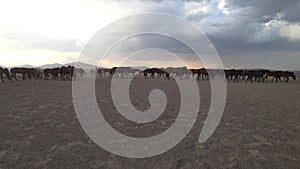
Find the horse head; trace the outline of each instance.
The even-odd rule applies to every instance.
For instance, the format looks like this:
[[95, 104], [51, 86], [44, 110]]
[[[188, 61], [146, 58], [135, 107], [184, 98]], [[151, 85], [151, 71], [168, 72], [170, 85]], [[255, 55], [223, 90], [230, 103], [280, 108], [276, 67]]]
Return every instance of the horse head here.
[[296, 77], [294, 73], [293, 72], [292, 77], [295, 81], [296, 79]]

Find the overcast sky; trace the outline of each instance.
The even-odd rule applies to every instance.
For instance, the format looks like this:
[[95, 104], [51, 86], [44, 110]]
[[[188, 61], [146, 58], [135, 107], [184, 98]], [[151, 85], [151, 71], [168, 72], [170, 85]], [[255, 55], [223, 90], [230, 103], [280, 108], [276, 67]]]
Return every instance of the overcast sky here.
[[[163, 12], [184, 18], [202, 30], [208, 37], [216, 49], [226, 68], [257, 68], [262, 67], [266, 68], [296, 70], [300, 70], [300, 18], [299, 14], [300, 0], [220, 0], [181, 0], [169, 1], [155, 0], [151, 1], [143, 0], [110, 1], [98, 0], [28, 0], [24, 1], [18, 0], [11, 0], [0, 3], [0, 65], [7, 66], [15, 66], [24, 64], [39, 65], [50, 63], [64, 63], [76, 61], [85, 45], [92, 36], [102, 28], [123, 17], [144, 12]], [[142, 38], [139, 49], [150, 46], [159, 42], [160, 46], [164, 49], [187, 55], [188, 50], [167, 38], [158, 39], [152, 36]], [[139, 55], [154, 61], [156, 56], [151, 57], [151, 53], [141, 53]], [[176, 65], [169, 56], [165, 56], [162, 62], [167, 63], [169, 59], [171, 65]], [[104, 66], [115, 66], [110, 62], [103, 62]], [[143, 64], [143, 59], [139, 59], [139, 64]], [[118, 52], [124, 52], [119, 47]]]

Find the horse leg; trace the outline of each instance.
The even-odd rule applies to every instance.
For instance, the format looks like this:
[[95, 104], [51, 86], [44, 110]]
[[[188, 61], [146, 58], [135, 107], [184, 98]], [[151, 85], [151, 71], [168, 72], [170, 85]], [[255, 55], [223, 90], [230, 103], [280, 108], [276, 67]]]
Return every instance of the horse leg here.
[[234, 83], [237, 82], [238, 82], [238, 76], [236, 74], [234, 77]]
[[198, 72], [197, 79], [197, 80], [201, 80], [200, 79], [201, 74], [199, 73]]
[[14, 77], [17, 82], [16, 73], [14, 73]]
[[4, 84], [3, 74], [1, 73], [0, 77], [1, 76], [2, 83], [3, 82]]
[[166, 77], [169, 81], [170, 79], [170, 74], [166, 73]]

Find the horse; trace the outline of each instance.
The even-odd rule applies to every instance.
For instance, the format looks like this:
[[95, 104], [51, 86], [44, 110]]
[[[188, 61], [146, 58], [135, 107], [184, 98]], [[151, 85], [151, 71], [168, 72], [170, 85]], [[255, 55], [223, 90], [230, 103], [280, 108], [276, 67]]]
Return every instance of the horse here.
[[110, 76], [111, 70], [112, 69], [105, 68], [103, 69], [102, 70], [103, 76]]
[[149, 69], [145, 69], [143, 72], [144, 77], [147, 78], [149, 73], [150, 74], [151, 74], [151, 70], [152, 71], [150, 67]]
[[133, 77], [137, 75], [138, 73], [139, 75], [140, 70], [138, 69], [131, 68], [128, 73], [132, 75], [130, 76]]
[[131, 67], [114, 67], [114, 73], [112, 73], [116, 76], [118, 76], [122, 78], [123, 76], [123, 78], [128, 76], [128, 75], [131, 71]]
[[0, 67], [0, 76], [3, 83], [4, 83], [3, 74], [5, 74], [8, 79], [11, 80], [11, 76], [8, 69], [6, 68], [4, 68]]
[[36, 68], [35, 70], [36, 74], [36, 79], [42, 79], [44, 74], [44, 72], [43, 74], [44, 70], [40, 68]]
[[292, 77], [294, 81], [295, 79], [296, 81], [296, 77], [294, 73], [294, 72], [287, 71], [283, 71], [282, 74], [282, 75], [284, 78], [287, 84], [289, 80], [289, 77]]
[[159, 77], [163, 77], [161, 76], [168, 78], [166, 79], [170, 80], [170, 74], [166, 71], [161, 68], [162, 69], [156, 68], [151, 68], [151, 73], [150, 78], [153, 78], [154, 80], [155, 72], [158, 76]]
[[109, 75], [110, 77], [110, 75], [116, 73], [114, 71], [116, 70], [112, 70], [107, 68], [98, 68], [96, 69], [97, 77], [100, 77]]
[[150, 78], [154, 79], [155, 78], [155, 74], [159, 75], [157, 76], [159, 77], [163, 76], [170, 80], [170, 73], [169, 73], [166, 71], [162, 69], [156, 68], [148, 68], [150, 69], [145, 69], [143, 72], [145, 78], [149, 77], [148, 76], [148, 74], [150, 74]]
[[82, 68], [75, 68], [74, 72], [77, 74], [78, 73], [80, 77], [82, 77], [87, 74], [85, 70]]
[[59, 71], [61, 75], [61, 79], [62, 81], [67, 80], [72, 80], [72, 78], [75, 78], [74, 73], [75, 67], [70, 65], [68, 67], [62, 66], [59, 70]]
[[113, 77], [116, 71], [116, 69], [119, 67], [114, 67], [110, 69], [109, 74], [111, 78]]
[[30, 80], [32, 76], [35, 77], [36, 77], [36, 72], [34, 68], [13, 68], [10, 70], [11, 74], [11, 78], [15, 78], [16, 81], [17, 79], [16, 74], [22, 74], [22, 79], [24, 80], [26, 79], [26, 75], [28, 75], [28, 77]]
[[[198, 80], [200, 79], [200, 69], [189, 69], [192, 74], [192, 78], [194, 78]], [[196, 76], [197, 74], [197, 78]]]
[[250, 70], [248, 71], [247, 72], [247, 76], [246, 83], [250, 80], [252, 83], [253, 81], [253, 77], [254, 79], [254, 81], [259, 83], [261, 81], [263, 82], [267, 80], [268, 74], [271, 71], [267, 70]]
[[50, 75], [52, 75], [52, 79], [54, 80], [58, 79], [60, 68], [58, 67], [56, 68], [48, 69], [44, 69], [44, 76], [45, 80], [49, 80]]
[[232, 82], [236, 82], [240, 80], [240, 76], [241, 78], [244, 74], [244, 71], [242, 70], [231, 69], [223, 71], [225, 72], [225, 75], [226, 81], [227, 79], [229, 83], [231, 79], [232, 80], [234, 81]]
[[198, 79], [197, 77], [198, 81], [201, 74], [201, 76], [202, 80], [207, 79], [208, 80], [209, 79], [209, 75], [207, 69], [203, 68], [201, 68], [200, 70], [199, 68]]
[[272, 80], [273, 83], [275, 78], [276, 82], [280, 81], [281, 83], [282, 71], [271, 71], [267, 73], [268, 78], [269, 77], [273, 77]]
[[188, 79], [190, 77], [191, 73], [192, 72], [188, 69], [186, 68], [188, 67], [180, 67], [172, 68], [174, 67], [170, 67], [166, 68], [166, 71], [175, 79], [177, 77], [179, 77], [181, 80], [185, 78]]
[[97, 75], [96, 73], [96, 77], [99, 77], [103, 76], [103, 69], [98, 69], [97, 67], [96, 71]]

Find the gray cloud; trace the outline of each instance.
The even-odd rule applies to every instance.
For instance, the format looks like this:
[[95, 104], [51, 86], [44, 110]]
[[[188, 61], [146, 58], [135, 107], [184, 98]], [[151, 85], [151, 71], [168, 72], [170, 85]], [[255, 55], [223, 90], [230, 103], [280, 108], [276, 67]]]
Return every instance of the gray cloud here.
[[200, 21], [204, 18], [210, 15], [208, 14], [203, 12], [199, 12], [197, 13], [188, 15], [186, 18], [187, 20], [192, 21]]
[[[282, 27], [292, 24], [300, 24], [299, 10], [300, 8], [300, 1], [294, 0], [251, 0], [247, 1], [235, 0], [226, 0], [225, 8], [231, 13], [225, 14], [217, 7], [217, 1], [211, 0], [178, 0], [174, 1], [166, 0], [132, 0], [126, 1], [116, 0], [124, 8], [128, 8], [133, 9], [133, 12], [162, 12], [172, 14], [186, 19], [203, 30], [212, 42], [228, 67], [234, 66], [239, 67], [251, 66], [255, 67], [262, 66], [274, 67], [292, 69], [299, 69], [300, 65], [299, 50], [300, 40], [292, 40], [288, 37], [282, 34]], [[82, 44], [76, 39], [53, 39], [33, 34], [19, 33], [13, 32], [3, 37], [17, 40], [16, 47], [25, 48], [38, 48], [55, 50], [60, 51], [70, 51], [79, 52], [82, 48]], [[152, 36], [145, 36], [143, 37], [134, 37], [137, 39], [130, 39], [126, 42], [126, 46], [121, 45], [115, 49], [118, 52], [130, 53], [136, 49], [141, 49], [149, 47], [156, 47], [172, 51], [176, 53], [190, 53], [191, 51], [181, 44], [169, 38]], [[112, 31], [112, 36], [108, 37], [103, 43], [117, 40], [118, 34], [120, 30], [127, 31], [123, 29], [134, 30], [143, 30], [145, 27], [154, 26], [158, 29], [165, 30], [166, 32], [177, 31], [175, 26], [172, 30], [165, 25], [159, 25], [154, 22], [145, 20], [133, 21], [140, 23], [139, 26], [128, 28], [125, 26]], [[197, 3], [209, 5], [209, 8], [207, 12], [199, 10], [195, 12], [188, 11], [185, 7], [189, 3]], [[179, 32], [192, 39], [193, 35], [183, 30]]]
[[276, 18], [277, 14], [282, 14], [284, 19], [288, 21], [296, 22], [300, 22], [300, 18], [297, 13], [300, 6], [300, 2], [296, 0], [286, 0], [282, 1], [274, 0], [263, 0], [265, 1], [257, 0], [246, 1], [236, 0], [227, 0], [227, 7], [230, 8], [242, 8], [247, 16], [257, 19], [258, 21], [265, 22], [272, 19]]
[[[282, 67], [293, 69], [300, 67], [300, 59], [296, 57], [299, 51], [300, 41], [292, 41], [285, 37], [281, 33], [281, 28], [286, 24], [298, 22], [300, 17], [296, 14], [299, 2], [293, 0], [281, 1], [266, 0], [266, 1], [257, 0], [251, 1], [227, 0], [225, 6], [231, 12], [227, 15], [220, 15], [221, 11], [217, 9], [215, 1], [206, 1], [206, 4], [215, 3], [210, 5], [216, 11], [208, 11], [208, 13], [200, 11], [193, 13], [188, 13], [191, 11], [185, 11], [183, 6], [179, 7], [174, 3], [168, 7], [161, 7], [160, 5], [170, 1], [155, 1], [157, 4], [145, 9], [152, 11], [159, 12], [164, 12], [177, 15], [185, 18], [201, 28], [209, 37], [221, 56], [226, 66], [231, 67], [233, 65], [237, 67], [273, 67], [279, 68]], [[163, 49], [172, 50], [176, 49], [175, 52], [180, 53], [187, 53], [192, 51], [183, 48], [181, 44], [172, 41], [169, 39], [148, 37], [141, 39], [135, 44], [126, 43], [133, 49], [138, 46], [141, 48], [152, 47], [159, 47]], [[202, 0], [188, 0], [184, 1], [176, 1], [180, 4], [195, 2], [202, 3]], [[145, 22], [142, 26], [147, 27], [150, 23]], [[168, 29], [159, 25], [157, 29]], [[121, 47], [117, 50], [130, 50], [123, 48]], [[186, 32], [186, 36], [193, 37]], [[298, 64], [294, 62], [298, 59]], [[265, 25], [270, 22], [269, 26]]]

